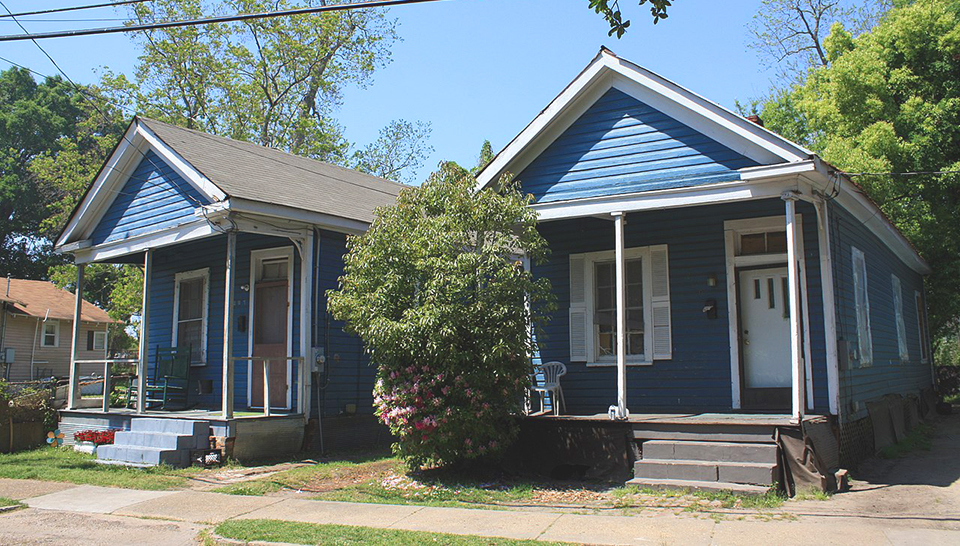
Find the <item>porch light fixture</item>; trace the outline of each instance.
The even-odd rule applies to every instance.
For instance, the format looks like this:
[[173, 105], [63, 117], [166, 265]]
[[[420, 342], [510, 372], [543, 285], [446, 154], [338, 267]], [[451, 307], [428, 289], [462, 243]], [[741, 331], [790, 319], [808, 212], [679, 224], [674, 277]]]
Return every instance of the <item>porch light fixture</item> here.
[[245, 292], [249, 292], [250, 290], [250, 285], [248, 284], [244, 284], [240, 286], [240, 289]]
[[710, 273], [707, 278], [707, 286], [712, 287], [718, 286], [717, 285], [717, 275], [714, 273]]

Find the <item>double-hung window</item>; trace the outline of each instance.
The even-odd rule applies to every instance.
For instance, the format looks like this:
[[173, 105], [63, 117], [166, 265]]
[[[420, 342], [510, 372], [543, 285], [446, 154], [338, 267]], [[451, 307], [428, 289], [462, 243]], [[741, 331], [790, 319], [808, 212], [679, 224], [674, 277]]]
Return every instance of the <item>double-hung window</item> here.
[[60, 324], [58, 320], [48, 319], [42, 323], [42, 331], [41, 346], [43, 347], [54, 348], [59, 347], [60, 329]]
[[868, 366], [872, 364], [872, 342], [870, 322], [870, 310], [867, 280], [867, 270], [865, 256], [861, 250], [852, 247], [853, 280], [856, 315], [860, 366]]
[[[616, 260], [614, 251], [570, 255], [570, 347], [571, 361], [600, 366], [616, 364], [618, 338]], [[672, 358], [671, 347], [668, 255], [666, 245], [625, 249], [623, 294], [626, 314], [626, 354], [628, 364], [651, 364], [653, 360]]]
[[900, 279], [894, 274], [891, 274], [892, 295], [893, 297], [894, 317], [896, 322], [898, 347], [900, 361], [905, 362], [909, 360], [909, 355], [905, 322], [903, 308], [902, 287]]
[[191, 351], [191, 364], [195, 366], [205, 365], [206, 361], [208, 309], [209, 305], [209, 269], [203, 269], [179, 273], [175, 277], [175, 291], [173, 337], [173, 346], [180, 348], [190, 347]]

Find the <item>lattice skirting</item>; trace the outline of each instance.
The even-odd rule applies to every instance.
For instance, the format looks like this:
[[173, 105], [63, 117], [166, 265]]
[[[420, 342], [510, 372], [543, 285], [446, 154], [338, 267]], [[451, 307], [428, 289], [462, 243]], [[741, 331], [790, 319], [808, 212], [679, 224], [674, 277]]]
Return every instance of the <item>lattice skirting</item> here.
[[859, 420], [840, 424], [840, 451], [841, 467], [846, 468], [853, 468], [860, 462], [874, 455], [875, 449], [873, 428], [870, 416]]

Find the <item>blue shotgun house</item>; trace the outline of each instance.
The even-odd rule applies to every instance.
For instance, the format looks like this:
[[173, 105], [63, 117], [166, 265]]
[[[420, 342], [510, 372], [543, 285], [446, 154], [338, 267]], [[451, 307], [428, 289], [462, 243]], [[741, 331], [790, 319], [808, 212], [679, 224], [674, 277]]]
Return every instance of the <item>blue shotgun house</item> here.
[[874, 429], [890, 419], [872, 416], [867, 406], [894, 397], [917, 397], [932, 386], [931, 348], [926, 325], [923, 280], [930, 267], [861, 189], [810, 151], [666, 79], [604, 49], [477, 177], [484, 188], [505, 173], [513, 173], [533, 201], [552, 253], [548, 263], [533, 267], [534, 274], [550, 279], [559, 305], [546, 331], [539, 333], [539, 360], [564, 362], [567, 372], [561, 379], [568, 417], [546, 418], [574, 423], [627, 422], [637, 484], [727, 487], [768, 485], [778, 479], [776, 435], [792, 429], [820, 438], [820, 453], [839, 450], [845, 461], [855, 460], [858, 449], [871, 450]]
[[93, 263], [138, 264], [145, 270], [140, 358], [97, 362], [112, 371], [107, 380], [129, 383], [132, 394], [124, 407], [110, 407], [108, 397], [92, 407], [78, 395], [75, 354], [68, 406], [61, 414], [68, 441], [75, 430], [111, 428], [132, 432], [117, 436], [117, 447], [100, 456], [133, 462], [186, 464], [189, 448], [202, 449], [212, 442], [239, 460], [300, 450], [307, 422], [316, 439], [318, 417], [344, 416], [327, 422], [327, 447], [377, 431], [372, 414], [373, 375], [359, 341], [326, 314], [325, 290], [335, 287], [342, 270], [347, 235], [364, 233], [377, 207], [394, 203], [402, 184], [272, 149], [136, 117], [72, 215], [56, 245], [59, 251], [72, 254], [79, 267], [77, 295], [82, 294], [84, 265]]

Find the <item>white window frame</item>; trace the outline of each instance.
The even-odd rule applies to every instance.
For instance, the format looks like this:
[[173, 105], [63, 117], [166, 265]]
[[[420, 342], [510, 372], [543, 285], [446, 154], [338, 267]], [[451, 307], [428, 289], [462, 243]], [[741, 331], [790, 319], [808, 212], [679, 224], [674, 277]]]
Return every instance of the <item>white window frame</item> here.
[[927, 326], [925, 299], [924, 295], [918, 290], [914, 290], [914, 300], [917, 314], [918, 336], [920, 351], [920, 362], [923, 364], [930, 364], [930, 359], [929, 332]]
[[[47, 319], [42, 322], [40, 342], [40, 347], [45, 348], [58, 348], [60, 345], [60, 321], [56, 319]], [[47, 326], [54, 326], [54, 344], [47, 344]]]
[[[650, 247], [634, 247], [625, 249], [624, 260], [641, 259], [641, 265], [643, 293], [642, 298], [644, 326], [644, 353], [640, 355], [627, 355], [627, 366], [648, 366], [653, 364], [653, 282], [650, 255]], [[588, 360], [585, 366], [592, 367], [613, 367], [617, 365], [616, 359], [610, 360], [601, 360], [597, 357], [596, 338], [594, 328], [595, 296], [595, 264], [603, 262], [615, 261], [616, 257], [615, 251], [601, 251], [581, 254], [585, 262], [584, 271], [586, 322], [589, 329], [586, 341]]]
[[[868, 272], [865, 255], [863, 251], [855, 247], [851, 247], [851, 261], [854, 290], [854, 306], [856, 314], [858, 345], [858, 357], [859, 367], [868, 367], [872, 365], [873, 361], [872, 329], [870, 319], [870, 314]], [[863, 306], [860, 305], [857, 296], [857, 292], [863, 290]], [[863, 265], [863, 271], [858, 275], [857, 270], [858, 257]], [[861, 282], [857, 281], [860, 276]]]
[[902, 283], [896, 274], [891, 274], [891, 285], [895, 319], [897, 331], [898, 352], [901, 363], [909, 362], [909, 352], [905, 322], [902, 292]]
[[182, 282], [202, 278], [204, 283], [202, 314], [201, 354], [200, 362], [191, 362], [191, 367], [201, 367], [207, 365], [207, 361], [209, 314], [210, 286], [210, 272], [209, 268], [200, 269], [182, 272], [175, 274], [175, 289], [173, 306], [172, 347], [178, 347], [180, 292], [180, 286]]
[[[92, 351], [106, 351], [107, 347], [107, 331], [93, 331], [93, 338]], [[98, 339], [100, 345], [98, 348]]]

